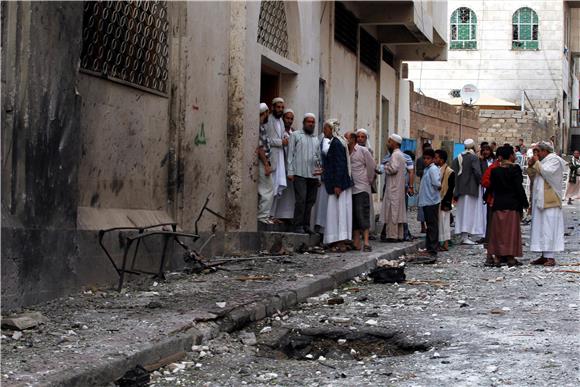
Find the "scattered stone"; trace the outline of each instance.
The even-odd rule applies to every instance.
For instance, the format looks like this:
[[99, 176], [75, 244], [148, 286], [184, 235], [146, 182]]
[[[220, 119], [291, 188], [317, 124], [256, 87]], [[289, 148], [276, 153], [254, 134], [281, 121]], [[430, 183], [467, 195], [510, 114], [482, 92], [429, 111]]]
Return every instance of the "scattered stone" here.
[[498, 369], [498, 367], [496, 366], [491, 365], [486, 367], [486, 372], [491, 373], [495, 373]]
[[259, 376], [257, 379], [261, 381], [270, 381], [274, 379], [278, 378], [278, 374], [274, 373], [267, 373]]
[[313, 355], [312, 354], [308, 354], [304, 357], [308, 359], [313, 359]]
[[272, 327], [271, 326], [267, 326], [265, 327], [260, 330], [260, 334], [263, 334], [268, 333], [272, 331]]
[[12, 338], [14, 340], [20, 340], [22, 338], [23, 334], [21, 331], [17, 331], [13, 333]]
[[345, 339], [338, 339], [338, 341], [337, 341], [339, 345], [343, 345], [348, 341]]
[[39, 312], [26, 312], [19, 314], [10, 316], [6, 318], [2, 318], [1, 327], [4, 328], [14, 330], [23, 330], [32, 328], [37, 326], [46, 321], [46, 318]]
[[216, 302], [216, 306], [218, 306], [220, 308], [225, 308], [227, 304], [226, 302]]
[[375, 326], [379, 323], [377, 321], [373, 319], [370, 319], [366, 321], [365, 324], [373, 326]]
[[347, 324], [351, 322], [352, 320], [351, 318], [345, 317], [338, 317], [334, 316], [329, 318], [329, 321], [340, 324]]
[[364, 302], [368, 301], [368, 296], [364, 295], [362, 296], [360, 296], [355, 299], [356, 301], [360, 302]]
[[146, 307], [150, 309], [155, 309], [162, 308], [162, 304], [160, 302], [156, 301], [150, 301], [152, 302], [148, 303]]
[[243, 344], [249, 346], [254, 346], [257, 344], [257, 340], [256, 335], [252, 332], [246, 332], [244, 331], [239, 334], [240, 339]]

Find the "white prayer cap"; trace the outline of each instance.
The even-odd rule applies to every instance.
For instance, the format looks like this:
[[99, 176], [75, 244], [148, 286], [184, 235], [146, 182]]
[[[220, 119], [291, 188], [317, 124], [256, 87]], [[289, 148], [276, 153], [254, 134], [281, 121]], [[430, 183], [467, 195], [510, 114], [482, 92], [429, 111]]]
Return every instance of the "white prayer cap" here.
[[260, 103], [259, 107], [260, 113], [263, 113], [269, 110], [269, 109], [266, 103], [262, 102], [263, 103]]
[[307, 113], [304, 115], [304, 119], [308, 118], [312, 118], [316, 120], [316, 116], [312, 113]]
[[396, 134], [391, 134], [388, 138], [394, 141], [399, 144], [401, 144], [403, 139], [402, 138], [400, 135]]
[[467, 139], [464, 141], [464, 145], [466, 149], [469, 149], [474, 147], [475, 145], [475, 143], [473, 139]]
[[277, 103], [284, 103], [284, 99], [280, 97], [277, 97], [272, 100], [272, 105], [276, 104]]
[[356, 134], [363, 133], [368, 137], [368, 131], [364, 128], [358, 128], [360, 129], [356, 130]]
[[293, 110], [289, 108], [285, 108], [287, 109], [284, 109], [283, 114], [285, 115], [287, 113], [292, 113], [293, 115], [295, 114]]

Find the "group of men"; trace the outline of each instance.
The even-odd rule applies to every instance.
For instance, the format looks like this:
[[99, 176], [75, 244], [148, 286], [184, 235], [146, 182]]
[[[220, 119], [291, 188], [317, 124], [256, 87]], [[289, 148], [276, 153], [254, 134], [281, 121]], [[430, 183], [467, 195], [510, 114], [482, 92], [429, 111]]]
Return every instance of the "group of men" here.
[[[309, 113], [304, 114], [301, 130], [294, 129], [294, 110], [285, 107], [283, 98], [274, 98], [270, 108], [264, 103], [260, 103], [260, 141], [256, 152], [259, 159], [259, 202], [258, 221], [268, 224], [285, 223], [295, 232], [324, 234], [323, 242], [333, 251], [346, 251], [350, 249], [369, 251], [375, 224], [373, 193], [377, 193], [377, 178], [384, 174], [379, 218], [382, 225], [380, 237], [382, 242], [398, 242], [411, 239], [407, 223], [408, 197], [414, 195], [414, 178], [420, 179], [418, 198], [419, 217], [426, 235], [426, 248], [419, 253], [432, 259], [441, 251], [447, 251], [451, 237], [451, 207], [456, 206], [455, 233], [460, 234], [461, 243], [469, 245], [485, 242], [488, 252], [485, 264], [495, 266], [505, 263], [512, 265], [520, 264], [516, 257], [521, 256], [521, 233], [519, 227], [524, 211], [529, 205], [522, 184], [521, 152], [527, 152], [522, 139], [517, 150], [507, 144], [497, 149], [495, 144], [482, 143], [478, 155], [473, 139], [464, 141], [465, 150], [448, 165], [448, 153], [443, 149], [433, 150], [429, 144], [423, 144], [422, 157], [414, 164], [412, 152], [401, 152], [402, 138], [395, 133], [388, 138], [388, 154], [377, 164], [365, 129], [340, 134], [340, 123], [332, 118], [324, 123], [321, 138], [315, 133], [316, 115]], [[531, 205], [532, 223], [532, 250], [543, 253], [535, 263], [550, 265], [554, 263], [554, 253], [563, 249], [563, 226], [561, 185], [555, 184], [562, 176], [564, 161], [553, 153], [553, 147], [548, 141], [536, 144], [528, 161], [528, 175], [533, 181]]]

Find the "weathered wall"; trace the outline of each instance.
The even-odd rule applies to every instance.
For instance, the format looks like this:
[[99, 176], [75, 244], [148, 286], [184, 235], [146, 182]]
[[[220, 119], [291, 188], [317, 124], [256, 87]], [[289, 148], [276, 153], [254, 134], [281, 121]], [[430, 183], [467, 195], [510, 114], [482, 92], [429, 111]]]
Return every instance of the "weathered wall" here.
[[[420, 139], [421, 137], [428, 138], [433, 135], [432, 143], [435, 148], [440, 147], [443, 141], [450, 141], [459, 142], [468, 138], [477, 139], [479, 126], [478, 110], [474, 109], [455, 107], [440, 101], [420, 94], [413, 91], [410, 95], [410, 128], [411, 138]], [[421, 147], [418, 140], [418, 148]]]
[[544, 140], [548, 140], [553, 132], [553, 120], [542, 120], [533, 112], [523, 112], [516, 110], [480, 110], [480, 119], [479, 142], [484, 141], [494, 141], [498, 144], [508, 143], [514, 145], [518, 144], [520, 138], [524, 138], [524, 143], [529, 145], [536, 142]]
[[74, 282], [74, 276], [68, 275], [75, 270], [78, 241], [75, 233], [77, 207], [79, 200], [77, 185], [80, 155], [80, 99], [75, 89], [81, 45], [82, 2], [35, 2], [7, 3], [2, 4], [2, 193], [2, 308], [9, 308], [16, 304], [37, 302], [45, 299]]

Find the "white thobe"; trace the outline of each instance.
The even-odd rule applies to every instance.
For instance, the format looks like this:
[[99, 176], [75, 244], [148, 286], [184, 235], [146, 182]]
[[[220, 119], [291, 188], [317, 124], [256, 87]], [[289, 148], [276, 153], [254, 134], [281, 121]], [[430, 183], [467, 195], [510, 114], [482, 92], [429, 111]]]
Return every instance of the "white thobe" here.
[[328, 196], [328, 201], [326, 217], [326, 221], [323, 244], [328, 244], [340, 241], [351, 240], [352, 232], [352, 187], [340, 193], [339, 198], [334, 194]]
[[480, 186], [479, 192], [477, 197], [469, 195], [461, 195], [458, 199], [456, 207], [457, 211], [457, 215], [455, 221], [455, 234], [467, 233], [476, 236], [485, 236], [487, 209], [483, 201], [483, 190]]

